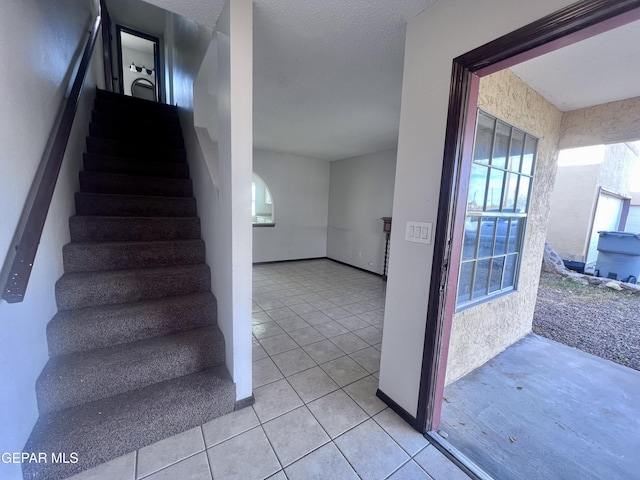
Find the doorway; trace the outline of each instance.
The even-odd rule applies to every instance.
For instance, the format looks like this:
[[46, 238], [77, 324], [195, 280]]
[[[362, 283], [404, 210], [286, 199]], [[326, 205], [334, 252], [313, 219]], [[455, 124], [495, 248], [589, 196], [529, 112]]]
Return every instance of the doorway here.
[[[457, 275], [460, 268], [466, 209], [467, 183], [472, 163], [471, 147], [475, 129], [475, 115], [480, 77], [496, 72], [527, 58], [533, 58], [541, 54], [583, 39], [610, 28], [614, 28], [636, 19], [639, 13], [637, 2], [626, 2], [618, 8], [595, 2], [584, 1], [575, 4], [457, 58], [454, 61], [446, 136], [439, 209], [439, 222], [447, 226], [436, 231], [434, 264], [444, 266], [431, 282], [418, 410], [417, 427], [423, 431], [437, 444], [442, 443], [434, 431], [439, 427], [447, 365], [447, 352], [453, 314], [456, 309]], [[469, 466], [467, 471], [476, 478], [482, 477]], [[454, 457], [447, 448], [440, 446], [444, 453]], [[456, 458], [460, 464], [465, 465], [465, 459]]]
[[161, 69], [160, 54], [160, 42], [159, 38], [125, 27], [121, 25], [116, 25], [119, 71], [120, 69], [119, 84], [119, 90], [122, 94], [152, 101], [162, 101]]

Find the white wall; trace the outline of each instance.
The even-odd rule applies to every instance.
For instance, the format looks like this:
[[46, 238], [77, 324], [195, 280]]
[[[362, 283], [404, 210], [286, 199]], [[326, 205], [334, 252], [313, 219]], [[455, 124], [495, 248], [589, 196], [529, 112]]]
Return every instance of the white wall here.
[[396, 165], [396, 149], [342, 160], [331, 162], [327, 246], [327, 257], [383, 275], [386, 236], [383, 232], [383, 222], [380, 217], [391, 216]]
[[265, 181], [271, 192], [275, 217], [275, 227], [253, 227], [253, 262], [260, 262], [323, 257], [327, 256], [327, 227], [329, 192], [329, 162], [321, 160], [262, 150], [255, 150], [253, 169]]
[[432, 267], [433, 245], [404, 242], [404, 227], [407, 221], [423, 221], [436, 222], [450, 83], [452, 59], [515, 29], [525, 25], [573, 2], [573, 0], [541, 0], [534, 2], [523, 0], [450, 0], [437, 3], [409, 22], [406, 42], [402, 102], [393, 211], [394, 226], [391, 237], [391, 251], [380, 374], [380, 389], [412, 415], [416, 415], [423, 349], [430, 276]]
[[[87, 39], [87, 32], [96, 12], [93, 1], [61, 0], [56, 3], [24, 0], [19, 2], [4, 2], [0, 19], [0, 57], [11, 67], [0, 72], [0, 89], [3, 93], [0, 121], [0, 202], [3, 206], [3, 218], [0, 224], [0, 253], [3, 261], [12, 244], [12, 239], [56, 116], [61, 106], [70, 75], [70, 65], [74, 64]], [[35, 394], [35, 382], [48, 358], [45, 327], [57, 310], [54, 295], [54, 283], [63, 274], [61, 248], [69, 240], [68, 218], [74, 213], [73, 192], [77, 189], [78, 175], [95, 85], [103, 86], [101, 42], [99, 37], [72, 133], [45, 226], [24, 301], [16, 304], [0, 303], [0, 375], [2, 382], [0, 389], [0, 452], [21, 451], [38, 416]], [[22, 478], [20, 466], [0, 463], [0, 479]]]
[[[173, 65], [173, 98], [179, 107], [202, 228], [202, 235], [207, 247], [207, 261], [212, 271], [212, 289], [218, 301], [218, 323], [226, 340], [226, 364], [236, 384], [236, 398], [240, 400], [251, 396], [251, 222], [252, 126], [251, 111], [252, 71], [252, 10], [250, 1], [233, 2], [225, 14], [228, 34], [217, 32], [214, 40], [210, 30], [182, 17], [168, 13], [167, 32], [171, 34], [173, 46], [168, 63]], [[210, 95], [207, 87], [196, 81], [196, 75], [218, 79], [214, 95]], [[218, 144], [214, 143], [208, 129], [217, 125]], [[198, 125], [194, 130], [194, 103]]]

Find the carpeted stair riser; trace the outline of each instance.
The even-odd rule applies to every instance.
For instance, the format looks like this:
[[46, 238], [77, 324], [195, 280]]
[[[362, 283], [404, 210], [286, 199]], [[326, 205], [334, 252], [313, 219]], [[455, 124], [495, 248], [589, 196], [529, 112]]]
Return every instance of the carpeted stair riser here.
[[144, 176], [158, 177], [165, 178], [180, 178], [185, 179], [189, 178], [189, 169], [187, 163], [164, 162], [155, 160], [133, 159], [91, 154], [84, 153], [84, 171]]
[[95, 350], [50, 358], [36, 382], [36, 393], [40, 413], [50, 413], [150, 385], [159, 382], [186, 375], [224, 363], [224, 340], [217, 326], [209, 326], [201, 328]]
[[210, 292], [204, 292], [152, 300], [61, 311], [56, 314], [47, 326], [47, 337], [50, 357], [63, 355], [127, 343], [216, 324], [216, 299]]
[[58, 310], [66, 310], [101, 305], [117, 304], [180, 295], [190, 293], [210, 291], [210, 270], [206, 264], [193, 265], [96, 272], [65, 273], [56, 283], [55, 287]]
[[142, 177], [130, 175], [116, 174], [110, 174], [94, 172], [80, 172], [80, 188], [81, 192], [102, 193], [122, 194], [129, 195], [141, 195], [175, 197], [193, 197], [193, 192], [191, 179], [158, 178], [154, 177]]
[[163, 115], [158, 117], [152, 116], [145, 118], [143, 126], [141, 126], [140, 117], [137, 115], [132, 115], [128, 113], [124, 113], [111, 111], [98, 111], [94, 110], [91, 115], [91, 119], [92, 123], [117, 125], [121, 128], [133, 131], [140, 129], [144, 132], [153, 131], [160, 135], [182, 136], [182, 133], [178, 117]]
[[[39, 452], [77, 452], [79, 460], [77, 464], [23, 463], [24, 480], [44, 479], [49, 480], [59, 480], [173, 435], [203, 424], [222, 415], [232, 412], [235, 399], [235, 386], [229, 377], [226, 367], [222, 366], [148, 386], [141, 389], [109, 397], [71, 409], [40, 417], [24, 450]], [[82, 443], [74, 442], [75, 438], [83, 438]]]
[[76, 214], [81, 215], [122, 216], [162, 216], [166, 217], [179, 216], [191, 217], [196, 215], [196, 204], [194, 198], [171, 197], [162, 197], [84, 193], [75, 193]]
[[127, 241], [148, 241], [200, 239], [201, 235], [200, 222], [199, 217], [128, 217], [106, 216], [76, 216], [71, 217], [69, 221], [72, 242], [97, 242], [112, 241], [116, 242]]
[[121, 115], [126, 115], [133, 119], [134, 118], [139, 122], [146, 120], [147, 117], [157, 121], [174, 122], [179, 123], [178, 111], [176, 107], [168, 105], [159, 108], [147, 102], [124, 102], [105, 100], [97, 97], [94, 101], [94, 110], [100, 112], [110, 112], [117, 113]]
[[98, 91], [94, 103], [94, 109], [99, 110], [115, 108], [122, 108], [137, 112], [144, 112], [150, 115], [156, 116], [162, 114], [177, 116], [178, 112], [177, 106], [136, 98], [123, 96], [119, 94], [105, 91]]
[[151, 159], [172, 162], [186, 162], [186, 152], [184, 149], [164, 147], [155, 145], [131, 144], [124, 141], [99, 138], [87, 137], [86, 142], [87, 148], [87, 152], [92, 154], [118, 156], [123, 157], [130, 158]]
[[104, 271], [177, 265], [191, 265], [205, 262], [205, 246], [203, 240], [192, 240], [157, 241], [141, 242], [105, 242], [71, 243], [63, 246], [63, 259], [64, 269], [66, 273], [79, 272]]
[[170, 148], [184, 148], [184, 142], [182, 136], [172, 128], [159, 131], [157, 126], [147, 127], [143, 124], [138, 124], [134, 129], [127, 125], [118, 125], [98, 123], [91, 123], [89, 127], [89, 133], [91, 137], [125, 141], [132, 144], [139, 144], [141, 143], [146, 145], [153, 144], [160, 146], [166, 146]]

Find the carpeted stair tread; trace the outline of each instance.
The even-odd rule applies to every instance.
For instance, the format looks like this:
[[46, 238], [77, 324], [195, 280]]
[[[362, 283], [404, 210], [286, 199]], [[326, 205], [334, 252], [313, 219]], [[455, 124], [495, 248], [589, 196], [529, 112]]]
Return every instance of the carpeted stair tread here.
[[84, 192], [135, 195], [166, 196], [171, 197], [193, 197], [193, 192], [191, 179], [160, 178], [162, 177], [143, 177], [131, 175], [111, 173], [89, 172], [84, 171], [79, 174], [80, 186], [80, 191]]
[[201, 235], [200, 222], [199, 217], [135, 217], [84, 215], [75, 215], [69, 219], [71, 238], [72, 242], [107, 241], [137, 241], [195, 239], [199, 239]]
[[58, 310], [64, 310], [93, 306], [124, 303], [142, 300], [153, 299], [190, 293], [210, 291], [210, 268], [205, 264], [145, 268], [113, 271], [65, 273], [56, 283], [55, 287]]
[[25, 463], [23, 467], [24, 479], [29, 480], [40, 479], [59, 480], [168, 437], [205, 423], [215, 418], [233, 411], [235, 399], [235, 388], [224, 365], [139, 389], [40, 417], [24, 451], [45, 452], [78, 452], [78, 464]]
[[167, 146], [173, 148], [184, 148], [184, 142], [179, 130], [173, 127], [163, 128], [156, 125], [148, 126], [140, 123], [134, 128], [128, 125], [92, 122], [89, 126], [89, 133], [91, 137], [110, 139], [125, 140], [133, 144], [145, 143], [145, 145], [154, 144]]
[[217, 307], [215, 298], [209, 291], [151, 300], [69, 310], [58, 312], [47, 326], [47, 335], [50, 357], [107, 347], [215, 324]]
[[146, 176], [168, 178], [181, 178], [185, 179], [189, 178], [189, 168], [187, 163], [165, 162], [155, 159], [135, 159], [85, 153], [84, 156], [84, 171], [110, 173], [116, 173], [140, 176]]
[[177, 216], [192, 217], [196, 215], [196, 203], [194, 197], [171, 197], [136, 195], [109, 194], [78, 192], [75, 195], [76, 215], [124, 216], [162, 216], [166, 217]]
[[203, 241], [199, 239], [193, 240], [180, 240], [127, 242], [73, 242], [63, 246], [63, 263], [65, 272], [87, 272], [176, 265], [191, 265], [205, 262], [205, 246]]
[[130, 158], [155, 159], [159, 159], [170, 162], [186, 162], [186, 152], [184, 148], [172, 148], [159, 145], [149, 144], [132, 144], [126, 141], [101, 138], [87, 137], [86, 142], [88, 153], [104, 155], [109, 155]]
[[48, 413], [61, 410], [109, 396], [129, 391], [173, 378], [186, 375], [224, 363], [224, 338], [216, 325], [204, 327], [105, 348], [50, 358], [36, 382], [36, 391], [40, 413]]

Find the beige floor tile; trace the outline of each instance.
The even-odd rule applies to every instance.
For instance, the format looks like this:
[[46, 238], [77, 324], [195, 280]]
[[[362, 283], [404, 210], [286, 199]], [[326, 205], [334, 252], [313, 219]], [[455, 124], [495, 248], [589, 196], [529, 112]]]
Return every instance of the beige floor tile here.
[[287, 476], [289, 480], [325, 480], [330, 477], [333, 480], [357, 480], [359, 478], [344, 457], [333, 443], [328, 443], [301, 459], [291, 465], [285, 469]]
[[364, 410], [370, 415], [372, 416], [387, 408], [386, 404], [375, 395], [379, 384], [378, 380], [374, 376], [369, 376], [344, 387], [344, 391]]
[[367, 371], [349, 357], [345, 356], [320, 365], [323, 369], [337, 384], [343, 387], [369, 375]]
[[145, 480], [174, 480], [178, 479], [183, 480], [212, 480], [211, 473], [205, 451], [172, 465], [145, 478]]
[[322, 364], [346, 355], [341, 350], [328, 340], [324, 340], [302, 347], [318, 364]]
[[285, 467], [329, 441], [329, 438], [318, 422], [306, 407], [301, 407], [288, 413], [263, 424], [264, 430], [281, 464]]
[[343, 335], [341, 335], [331, 338], [332, 343], [339, 347], [344, 353], [350, 354], [366, 348], [370, 345], [357, 336], [350, 332]]
[[254, 362], [253, 361], [252, 368], [253, 388], [257, 388], [277, 380], [283, 378], [283, 375], [271, 358], [265, 358]]
[[299, 347], [292, 338], [285, 334], [278, 335], [260, 340], [261, 345], [269, 355], [273, 355], [297, 348]]
[[370, 419], [337, 438], [335, 442], [342, 453], [363, 480], [380, 480], [385, 478], [395, 471], [410, 458], [377, 423]]
[[143, 477], [155, 472], [204, 450], [205, 446], [202, 431], [200, 427], [196, 427], [142, 448], [138, 451], [137, 466], [137, 473], [138, 477]]
[[330, 338], [349, 333], [349, 330], [341, 325], [334, 321], [330, 321], [313, 326], [313, 327], [326, 337]]
[[469, 480], [469, 477], [450, 461], [438, 450], [430, 444], [413, 458], [434, 480]]
[[282, 379], [254, 390], [255, 403], [253, 407], [257, 415], [261, 422], [265, 422], [303, 405], [302, 401], [297, 394], [285, 379]]
[[290, 337], [300, 346], [304, 346], [326, 339], [323, 335], [314, 328], [309, 326], [309, 327], [296, 330], [289, 332]]
[[409, 461], [404, 465], [401, 468], [388, 478], [388, 480], [432, 480], [432, 478], [417, 464], [413, 461]]
[[319, 367], [312, 368], [288, 377], [289, 382], [305, 403], [308, 403], [322, 396], [339, 389], [339, 386]]
[[342, 390], [338, 390], [314, 401], [308, 404], [308, 408], [317, 419], [330, 436], [331, 438], [335, 438], [350, 429], [370, 418], [368, 414], [363, 410]]
[[284, 376], [289, 376], [316, 366], [316, 362], [301, 348], [297, 348], [283, 353], [272, 356], [271, 358], [280, 370]]
[[281, 470], [281, 466], [261, 427], [257, 427], [207, 450], [212, 473], [214, 479], [235, 480], [261, 480], [270, 476]]
[[135, 480], [136, 458], [136, 452], [132, 452], [107, 462], [68, 478], [68, 480], [110, 480], [114, 479], [131, 480]]
[[412, 457], [429, 444], [424, 436], [414, 429], [394, 412], [389, 407], [373, 417], [376, 422]]
[[259, 421], [252, 407], [247, 407], [240, 410], [219, 417], [207, 423], [202, 426], [206, 447], [210, 447], [222, 442], [251, 429], [259, 425]]
[[370, 373], [374, 373], [380, 370], [380, 360], [381, 352], [373, 347], [368, 347], [355, 352], [349, 355], [353, 359]]

